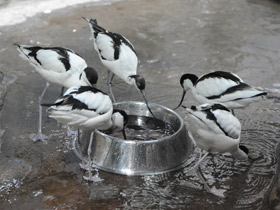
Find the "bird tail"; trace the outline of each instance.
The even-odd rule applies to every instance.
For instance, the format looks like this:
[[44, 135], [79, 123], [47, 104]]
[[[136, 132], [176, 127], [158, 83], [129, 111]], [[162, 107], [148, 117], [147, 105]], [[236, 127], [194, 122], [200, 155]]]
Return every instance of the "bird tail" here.
[[41, 66], [40, 61], [36, 60], [36, 55], [37, 51], [41, 49], [41, 47], [37, 46], [26, 45], [22, 45], [15, 43], [13, 44], [17, 46], [18, 53], [19, 51], [19, 56], [23, 59], [29, 61], [31, 65], [33, 65], [35, 68]]
[[64, 99], [66, 98], [62, 97], [58, 99], [53, 103], [42, 103], [39, 105], [43, 106], [48, 107], [61, 105], [62, 104], [66, 102], [64, 101], [68, 101]]
[[106, 32], [106, 29], [102, 28], [104, 27], [99, 26], [96, 19], [88, 19], [83, 17], [83, 19], [85, 19], [91, 26], [94, 32], [98, 33], [101, 32]]
[[260, 96], [264, 96], [267, 95], [267, 92], [262, 92], [254, 96], [256, 97]]
[[29, 59], [28, 55], [31, 51], [26, 48], [29, 46], [25, 45], [21, 45], [16, 43], [13, 44], [18, 47], [17, 48], [17, 49], [20, 54], [18, 55], [25, 60], [29, 60]]
[[34, 47], [36, 46], [26, 45], [22, 45], [15, 43], [14, 44], [16, 47], [17, 45], [17, 50], [21, 53], [27, 56], [29, 53], [33, 51], [34, 50], [32, 49], [39, 48], [38, 46]]

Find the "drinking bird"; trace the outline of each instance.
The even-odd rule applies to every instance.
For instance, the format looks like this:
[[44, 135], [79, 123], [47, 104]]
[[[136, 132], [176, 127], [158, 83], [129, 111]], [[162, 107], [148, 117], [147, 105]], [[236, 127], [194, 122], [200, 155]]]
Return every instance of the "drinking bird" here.
[[102, 63], [108, 70], [107, 84], [109, 89], [109, 93], [114, 103], [116, 101], [111, 88], [113, 79], [115, 75], [116, 75], [128, 84], [136, 87], [141, 93], [143, 97], [149, 111], [154, 116], [149, 106], [146, 98], [145, 89], [146, 84], [145, 79], [141, 76], [137, 74], [138, 58], [134, 47], [128, 39], [121, 35], [116, 33], [111, 32], [98, 25], [96, 19], [90, 19], [84, 18], [89, 24], [91, 32], [93, 39], [93, 44], [95, 49], [98, 53], [100, 59]]
[[186, 108], [188, 125], [188, 128], [191, 133], [196, 144], [199, 148], [206, 151], [206, 154], [198, 160], [194, 167], [196, 172], [202, 181], [206, 190], [209, 192], [221, 197], [224, 197], [223, 192], [226, 190], [218, 190], [214, 187], [210, 188], [202, 174], [200, 170], [200, 163], [206, 158], [209, 153], [216, 154], [220, 154], [228, 152], [236, 159], [241, 160], [247, 160], [249, 151], [248, 148], [243, 145], [240, 145], [241, 125], [239, 121], [231, 112], [228, 108], [221, 104], [216, 103], [214, 104], [205, 104], [198, 106], [191, 106], [191, 108]]
[[216, 103], [220, 103], [224, 104], [227, 108], [232, 109], [242, 108], [247, 106], [251, 103], [258, 100], [263, 96], [267, 94], [266, 92], [257, 89], [245, 83], [240, 77], [235, 74], [230, 72], [220, 71], [217, 71], [205, 74], [200, 77], [195, 76], [197, 75], [187, 73], [181, 76], [180, 83], [183, 89], [183, 94], [180, 102], [176, 109], [182, 104], [185, 95], [188, 89], [191, 89], [193, 95], [200, 104], [208, 103], [211, 104]]
[[59, 47], [46, 47], [26, 45], [15, 44], [19, 52], [19, 56], [30, 63], [41, 76], [47, 81], [46, 85], [41, 94], [39, 98], [39, 122], [38, 131], [37, 135], [33, 139], [33, 141], [42, 140], [43, 142], [46, 137], [42, 132], [42, 108], [40, 104], [42, 103], [43, 97], [50, 83], [54, 83], [58, 84], [62, 86], [62, 93], [63, 91], [63, 87], [69, 88], [73, 86], [87, 85], [94, 86], [96, 85], [98, 79], [98, 75], [95, 69], [89, 67], [84, 59], [72, 50], [67, 48]]
[[126, 140], [125, 127], [128, 121], [128, 116], [124, 110], [113, 109], [113, 105], [111, 100], [109, 96], [100, 90], [91, 86], [75, 86], [70, 88], [65, 92], [63, 96], [58, 99], [52, 104], [41, 104], [44, 106], [48, 106], [47, 112], [48, 112], [50, 118], [54, 118], [56, 120], [60, 123], [68, 125], [70, 128], [77, 129], [88, 130], [92, 131], [91, 134], [88, 149], [88, 161], [87, 166], [81, 165], [84, 169], [88, 170], [89, 175], [88, 177], [84, 176], [84, 179], [91, 181], [97, 181], [97, 176], [92, 176], [91, 171], [92, 162], [91, 155], [91, 147], [93, 139], [94, 131], [95, 129], [104, 130], [110, 129], [121, 130]]

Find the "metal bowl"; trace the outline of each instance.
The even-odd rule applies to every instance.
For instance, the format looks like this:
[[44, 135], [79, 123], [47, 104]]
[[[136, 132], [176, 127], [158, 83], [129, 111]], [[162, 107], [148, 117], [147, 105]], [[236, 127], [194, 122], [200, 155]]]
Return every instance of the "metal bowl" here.
[[[149, 105], [156, 118], [170, 124], [176, 132], [171, 135], [155, 140], [125, 140], [108, 135], [100, 131], [96, 130], [94, 135], [94, 139], [92, 143], [92, 152], [93, 166], [99, 169], [110, 172], [125, 175], [153, 175], [173, 171], [183, 167], [189, 156], [193, 150], [193, 144], [189, 137], [183, 120], [176, 112], [166, 107], [157, 104], [149, 103]], [[141, 102], [127, 101], [114, 104], [114, 108], [125, 110], [128, 115], [135, 115], [139, 116], [152, 117], [146, 106], [146, 104]], [[84, 132], [82, 136], [79, 140], [74, 140], [74, 151], [79, 158], [82, 159], [87, 160], [87, 150], [89, 142], [89, 138], [90, 132]]]

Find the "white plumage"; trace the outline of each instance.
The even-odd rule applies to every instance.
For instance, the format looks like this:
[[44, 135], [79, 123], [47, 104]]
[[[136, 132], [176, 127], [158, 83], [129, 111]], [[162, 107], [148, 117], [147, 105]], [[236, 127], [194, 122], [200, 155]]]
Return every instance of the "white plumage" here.
[[141, 76], [137, 74], [138, 58], [136, 54], [135, 50], [133, 46], [128, 39], [121, 35], [116, 33], [111, 32], [98, 25], [96, 19], [88, 19], [84, 18], [89, 24], [93, 39], [95, 49], [98, 53], [100, 59], [103, 65], [108, 69], [108, 73], [107, 84], [109, 88], [109, 93], [114, 103], [115, 99], [111, 89], [112, 81], [115, 75], [116, 75], [128, 84], [133, 85], [140, 91], [150, 112], [153, 115], [148, 105], [145, 94], [145, 79]]
[[138, 58], [136, 54], [134, 46], [130, 43], [128, 39], [121, 35], [116, 33], [111, 32], [105, 29], [98, 25], [96, 20], [92, 19], [89, 20], [85, 18], [84, 19], [89, 22], [90, 28], [92, 35], [94, 43], [94, 47], [98, 54], [101, 61], [105, 67], [114, 74], [121, 78], [122, 80], [131, 85], [135, 85], [135, 82], [128, 76], [136, 75], [137, 73]]
[[92, 131], [89, 143], [88, 150], [88, 162], [87, 166], [81, 163], [81, 167], [89, 171], [89, 176], [84, 178], [90, 181], [101, 181], [97, 174], [96, 176], [92, 176], [91, 171], [92, 162], [91, 155], [91, 147], [93, 139], [93, 134], [95, 129], [105, 130], [110, 129], [120, 130], [123, 132], [124, 138], [126, 138], [125, 131], [125, 125], [127, 124], [128, 118], [127, 114], [122, 110], [113, 110], [112, 102], [109, 96], [101, 91], [93, 87], [87, 86], [76, 86], [68, 89], [62, 97], [56, 100], [54, 104], [42, 104], [46, 106], [50, 106], [47, 111], [49, 113], [49, 117], [56, 119], [59, 123], [65, 124], [73, 128], [77, 129], [90, 130]]
[[[246, 160], [248, 157], [248, 150], [245, 146], [241, 146], [240, 143], [241, 125], [238, 119], [232, 114], [230, 110], [221, 104], [205, 104], [198, 106], [193, 106], [190, 108], [186, 108], [187, 113], [188, 127], [198, 147], [207, 152], [197, 163], [194, 168], [198, 169], [201, 161], [210, 153], [217, 153], [219, 154], [228, 152], [231, 153], [234, 158], [241, 160]], [[216, 190], [210, 188], [205, 181], [200, 171], [196, 170], [201, 178], [203, 182], [206, 189], [210, 192], [223, 197], [221, 190], [220, 192]]]
[[47, 83], [42, 93], [39, 98], [39, 125], [38, 132], [33, 141], [44, 140], [46, 136], [42, 132], [42, 108], [40, 105], [42, 103], [43, 97], [50, 83], [55, 83], [67, 88], [74, 86], [87, 85], [91, 86], [95, 86], [97, 82], [98, 78], [97, 72], [93, 68], [89, 67], [83, 58], [77, 54], [72, 50], [67, 48], [57, 47], [45, 47], [26, 45], [22, 45], [16, 44], [20, 57], [29, 62], [35, 69], [47, 82]]
[[20, 57], [29, 62], [35, 69], [47, 82], [51, 83], [55, 83], [67, 88], [74, 86], [78, 86], [87, 85], [91, 86], [96, 84], [98, 77], [96, 72], [93, 68], [89, 67], [84, 59], [72, 50], [67, 48], [57, 47], [45, 47], [26, 45], [17, 45]]
[[[138, 59], [136, 55], [134, 47], [123, 37], [113, 34], [108, 32], [103, 34], [100, 31], [96, 37], [96, 46], [98, 50], [99, 57], [104, 66], [105, 66], [114, 74], [121, 78], [122, 80], [131, 85], [135, 85], [135, 83], [129, 76], [137, 74]], [[112, 37], [120, 41], [116, 43]], [[119, 42], [119, 46], [115, 46], [118, 44]], [[120, 52], [114, 52], [118, 50]]]
[[220, 71], [216, 71], [204, 75], [199, 78], [193, 74], [183, 74], [180, 80], [180, 83], [183, 89], [183, 95], [179, 105], [176, 108], [180, 106], [183, 101], [185, 94], [190, 87], [194, 96], [198, 102], [202, 104], [205, 103], [213, 104], [214, 103], [221, 103], [230, 109], [242, 108], [245, 107], [251, 103], [260, 99], [261, 96], [266, 95], [266, 92], [255, 89], [257, 88], [252, 87], [247, 84], [239, 77], [233, 73]]
[[92, 130], [96, 129], [105, 130], [113, 127], [123, 129], [124, 121], [121, 121], [121, 123], [115, 124], [116, 121], [112, 121], [112, 116], [118, 113], [113, 113], [113, 107], [112, 102], [109, 96], [101, 91], [93, 87], [87, 86], [77, 86], [69, 88], [65, 93], [64, 96], [60, 98], [48, 109], [49, 117], [56, 119], [60, 123], [69, 125], [71, 127], [77, 129]]

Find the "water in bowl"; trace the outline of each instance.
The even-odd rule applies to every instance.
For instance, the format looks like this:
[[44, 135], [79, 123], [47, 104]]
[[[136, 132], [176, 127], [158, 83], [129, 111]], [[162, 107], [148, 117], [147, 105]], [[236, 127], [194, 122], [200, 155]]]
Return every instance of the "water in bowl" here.
[[[150, 117], [133, 115], [129, 115], [128, 118], [128, 122], [125, 129], [127, 139], [132, 140], [154, 140], [169, 136], [176, 132], [175, 131], [171, 125], [159, 119], [152, 118]], [[122, 132], [118, 131], [117, 131], [107, 130], [109, 131], [104, 131], [104, 133], [109, 134], [108, 135], [123, 139], [123, 137]]]

